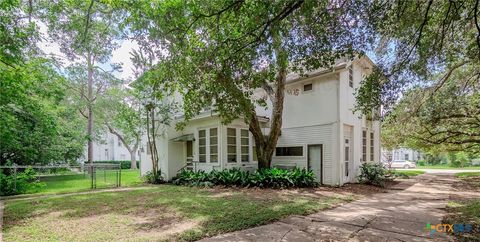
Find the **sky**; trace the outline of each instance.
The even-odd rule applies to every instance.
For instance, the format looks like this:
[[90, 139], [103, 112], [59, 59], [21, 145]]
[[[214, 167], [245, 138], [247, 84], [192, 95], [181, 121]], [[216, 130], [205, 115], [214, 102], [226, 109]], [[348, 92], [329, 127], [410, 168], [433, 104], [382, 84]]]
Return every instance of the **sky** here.
[[[110, 65], [113, 59], [115, 63], [121, 64], [122, 68], [122, 72], [117, 72], [113, 73], [117, 78], [128, 81], [132, 81], [134, 79], [133, 64], [130, 58], [132, 50], [140, 48], [136, 41], [127, 39], [124, 39], [119, 42], [120, 47], [112, 52], [112, 57], [111, 55], [110, 61], [100, 66], [104, 69], [110, 69]], [[60, 47], [57, 43], [49, 41], [47, 37], [47, 27], [44, 23], [37, 21], [36, 24], [39, 28], [39, 31], [42, 37], [40, 43], [39, 41], [38, 46], [47, 56], [52, 56], [62, 61], [64, 67], [74, 63], [71, 61], [61, 52]]]

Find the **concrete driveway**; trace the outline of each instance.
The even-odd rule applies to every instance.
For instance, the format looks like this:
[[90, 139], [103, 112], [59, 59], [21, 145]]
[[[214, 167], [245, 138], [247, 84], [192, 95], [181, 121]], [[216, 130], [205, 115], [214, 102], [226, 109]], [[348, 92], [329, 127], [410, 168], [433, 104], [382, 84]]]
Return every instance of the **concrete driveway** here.
[[352, 202], [336, 208], [307, 216], [295, 216], [270, 224], [205, 239], [202, 241], [343, 241], [453, 241], [451, 237], [439, 232], [430, 235], [430, 231], [426, 228], [427, 224], [437, 224], [442, 223], [442, 219], [445, 214], [444, 210], [449, 196], [453, 191], [451, 184], [455, 181], [451, 174], [424, 174], [413, 179], [402, 182], [388, 192], [374, 195], [368, 198]]
[[454, 174], [464, 172], [480, 172], [480, 170], [470, 170], [452, 169], [418, 169], [412, 168], [414, 169], [395, 169], [401, 171], [415, 170], [424, 171], [429, 174]]

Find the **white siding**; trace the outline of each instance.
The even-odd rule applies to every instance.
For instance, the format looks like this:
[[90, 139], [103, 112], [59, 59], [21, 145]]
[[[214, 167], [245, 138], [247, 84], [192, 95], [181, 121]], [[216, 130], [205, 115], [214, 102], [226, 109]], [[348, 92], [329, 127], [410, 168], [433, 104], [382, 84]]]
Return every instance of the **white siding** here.
[[319, 125], [303, 127], [289, 128], [282, 129], [282, 132], [277, 144], [278, 147], [293, 146], [303, 146], [303, 157], [280, 157], [274, 156], [272, 160], [272, 165], [294, 165], [300, 168], [307, 168], [307, 145], [312, 144], [323, 144], [323, 173], [322, 175], [324, 184], [329, 184], [334, 185], [335, 176], [333, 176], [334, 168], [332, 156], [332, 133], [335, 126], [331, 124], [326, 124], [324, 125]]

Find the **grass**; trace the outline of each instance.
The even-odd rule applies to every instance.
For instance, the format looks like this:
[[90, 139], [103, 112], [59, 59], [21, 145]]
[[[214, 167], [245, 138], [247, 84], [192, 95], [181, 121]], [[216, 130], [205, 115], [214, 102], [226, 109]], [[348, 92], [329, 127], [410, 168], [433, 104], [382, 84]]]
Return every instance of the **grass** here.
[[450, 201], [447, 205], [447, 210], [449, 213], [444, 219], [444, 223], [455, 224], [467, 224], [471, 225], [473, 230], [467, 233], [457, 233], [453, 234], [458, 238], [458, 241], [478, 241], [478, 238], [480, 238], [480, 232], [479, 228], [480, 224], [480, 199], [473, 199], [475, 200], [470, 200]]
[[422, 174], [426, 173], [424, 172], [426, 171], [416, 170], [395, 170], [394, 172], [395, 176], [397, 176], [403, 178], [408, 178]]
[[476, 177], [480, 177], [480, 172], [460, 172], [462, 173], [457, 173], [454, 175], [458, 178], [463, 178]]
[[462, 187], [471, 191], [480, 191], [480, 172], [461, 172], [463, 173], [458, 173], [454, 175], [461, 180]]
[[480, 166], [476, 166], [458, 167], [452, 167], [448, 164], [430, 165], [421, 166], [417, 164], [417, 167], [414, 169], [444, 169], [461, 170], [480, 170]]
[[287, 216], [296, 214], [302, 215], [325, 209], [342, 202], [353, 200], [353, 195], [322, 196], [311, 192], [290, 193], [292, 190], [282, 191], [248, 189], [236, 190], [232, 189], [224, 190], [205, 189], [170, 185], [151, 186], [128, 191], [108, 192], [24, 200], [7, 200], [5, 205], [4, 222], [4, 241], [35, 241], [42, 240], [75, 241], [87, 239], [91, 241], [101, 240], [105, 241], [124, 240], [146, 241], [173, 240], [184, 240], [191, 241], [218, 234], [247, 228], [271, 222]]
[[[44, 176], [40, 177], [41, 186], [31, 189], [26, 193], [38, 193], [47, 194], [56, 193], [75, 192], [89, 190], [91, 187], [91, 180], [89, 174], [78, 174], [73, 173], [69, 174], [65, 174]], [[96, 174], [96, 187], [99, 188], [115, 187], [117, 176], [116, 171], [109, 170], [107, 171], [98, 171]], [[121, 187], [141, 184], [140, 171], [138, 170], [122, 170], [121, 175]]]
[[[455, 224], [467, 224], [472, 225], [473, 231], [466, 233], [455, 233], [454, 236], [456, 236], [458, 241], [479, 241], [480, 235], [480, 200], [478, 197], [474, 198], [470, 197], [453, 196], [447, 205], [447, 215], [444, 219], [444, 223]], [[460, 188], [465, 191], [472, 192], [476, 192], [480, 191], [480, 172], [463, 172], [455, 174], [456, 177], [460, 179]]]

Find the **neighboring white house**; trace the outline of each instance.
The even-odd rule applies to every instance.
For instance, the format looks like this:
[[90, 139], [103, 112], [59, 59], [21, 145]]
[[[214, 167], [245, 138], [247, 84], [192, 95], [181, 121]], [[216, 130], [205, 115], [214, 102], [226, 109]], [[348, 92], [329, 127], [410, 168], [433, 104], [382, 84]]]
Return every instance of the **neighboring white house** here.
[[[296, 167], [312, 169], [321, 183], [331, 185], [341, 185], [347, 182], [355, 182], [362, 162], [380, 162], [380, 125], [378, 121], [371, 121], [359, 114], [352, 113], [355, 103], [354, 93], [361, 81], [373, 70], [373, 63], [367, 56], [353, 61], [339, 61], [333, 70], [321, 70], [309, 73], [307, 78], [288, 74], [284, 104], [283, 124], [276, 151], [272, 160], [272, 166], [286, 168]], [[242, 118], [226, 125], [222, 124], [220, 119], [215, 113], [205, 112], [189, 122], [183, 130], [177, 131], [171, 126], [163, 137], [158, 139], [159, 166], [165, 178], [171, 180], [183, 167], [192, 165], [192, 169], [209, 171], [213, 169], [226, 169], [236, 167], [252, 171], [257, 169], [257, 164], [253, 138]], [[257, 112], [266, 133], [269, 126], [270, 104], [269, 108], [258, 108]], [[142, 174], [151, 170], [150, 151], [144, 148], [141, 168]], [[258, 98], [266, 95], [263, 91], [259, 91], [251, 98]]]
[[421, 159], [422, 159], [422, 154], [418, 151], [408, 148], [399, 148], [392, 150], [388, 150], [382, 149], [382, 160], [383, 162], [387, 162], [389, 160], [402, 160], [413, 161], [415, 162]]
[[[109, 132], [104, 132], [98, 140], [93, 142], [93, 161], [121, 161], [130, 160], [130, 153], [118, 137], [114, 135]], [[86, 146], [81, 161], [87, 160], [88, 146]], [[137, 161], [140, 157], [140, 151], [137, 151]]]

